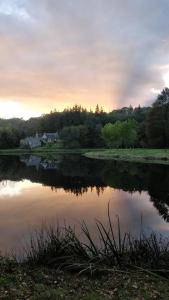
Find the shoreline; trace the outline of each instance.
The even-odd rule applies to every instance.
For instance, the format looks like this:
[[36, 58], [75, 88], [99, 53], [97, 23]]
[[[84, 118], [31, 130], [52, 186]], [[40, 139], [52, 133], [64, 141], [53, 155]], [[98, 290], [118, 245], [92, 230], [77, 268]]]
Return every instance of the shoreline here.
[[80, 154], [86, 157], [91, 159], [106, 160], [113, 160], [131, 162], [145, 163], [149, 163], [162, 164], [169, 165], [169, 149], [150, 149], [146, 148], [146, 149], [142, 148], [130, 149], [95, 149], [89, 148], [91, 149], [80, 148], [76, 149], [54, 148], [37, 148], [32, 150], [26, 149], [8, 149], [0, 150], [0, 156], [6, 156], [11, 155], [15, 156], [26, 155], [37, 155], [48, 157], [55, 157], [55, 155], [64, 154]]
[[87, 152], [86, 151], [85, 156], [92, 159], [109, 160], [114, 160], [132, 162], [149, 163], [164, 164], [168, 165], [169, 163], [169, 149], [108, 149], [105, 150], [101, 151], [93, 151]]
[[0, 150], [0, 156], [9, 155], [32, 155], [53, 154], [85, 154], [86, 152], [97, 151], [103, 151], [99, 149], [85, 149], [81, 148], [77, 149], [68, 149], [62, 148], [54, 149], [38, 148], [33, 150], [19, 149], [8, 149]]

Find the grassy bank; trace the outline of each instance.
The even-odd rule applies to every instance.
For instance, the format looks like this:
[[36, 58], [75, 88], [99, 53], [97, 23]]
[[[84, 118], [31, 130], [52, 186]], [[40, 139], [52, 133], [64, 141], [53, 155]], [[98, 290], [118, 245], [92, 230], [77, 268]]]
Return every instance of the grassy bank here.
[[131, 161], [135, 162], [150, 163], [169, 164], [169, 149], [127, 149], [90, 149], [83, 148], [77, 149], [68, 149], [55, 147], [55, 145], [50, 146], [49, 145], [33, 149], [19, 149], [21, 148], [13, 149], [0, 149], [0, 155], [38, 155], [46, 157], [54, 158], [58, 154], [80, 154], [84, 155], [89, 158], [98, 159], [111, 160]]
[[140, 272], [133, 271], [133, 272], [122, 271], [115, 269], [108, 273], [99, 276], [91, 277], [84, 275], [74, 274], [64, 271], [44, 267], [40, 266], [36, 267], [32, 267], [24, 264], [19, 264], [15, 261], [4, 258], [0, 258], [0, 299], [13, 300], [63, 300], [61, 299], [69, 300], [106, 300], [110, 299], [121, 300], [140, 300], [144, 299], [148, 300], [152, 299], [163, 300], [167, 300], [169, 292], [169, 283], [167, 280], [160, 278], [156, 278], [148, 274], [146, 275]]
[[100, 149], [81, 149], [83, 148], [77, 149], [67, 149], [63, 148], [47, 147], [38, 147], [40, 148], [30, 149], [22, 149], [18, 148], [14, 149], [1, 149], [0, 151], [0, 155], [37, 155], [44, 155], [64, 154], [85, 154], [86, 152], [95, 151], [103, 151]]
[[98, 150], [87, 152], [86, 151], [85, 156], [90, 158], [99, 159], [106, 159], [110, 160], [110, 159], [114, 160], [131, 161], [148, 163], [152, 163], [169, 164], [169, 149], [105, 149], [107, 150], [97, 151]]

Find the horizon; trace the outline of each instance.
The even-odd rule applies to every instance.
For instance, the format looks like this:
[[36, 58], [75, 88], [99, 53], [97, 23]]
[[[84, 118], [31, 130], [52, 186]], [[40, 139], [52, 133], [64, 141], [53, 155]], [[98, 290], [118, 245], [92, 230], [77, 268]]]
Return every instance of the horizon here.
[[[22, 119], [23, 121], [27, 121], [33, 118], [40, 118], [44, 116], [42, 115], [47, 115], [53, 113], [62, 113], [66, 110], [70, 110], [77, 105], [80, 106], [81, 106], [81, 108], [86, 110], [89, 114], [90, 112], [94, 114], [96, 109], [96, 107], [94, 109], [88, 109], [84, 106], [78, 105], [79, 104], [75, 104], [70, 107], [66, 107], [62, 110], [56, 110], [56, 108], [53, 109], [48, 112], [38, 115], [33, 115], [27, 118], [19, 117], [7, 117], [9, 116], [2, 118], [0, 115], [0, 119], [3, 120], [7, 120], [7, 121], [11, 119]], [[147, 108], [151, 106], [143, 106], [137, 105], [139, 106], [134, 106], [128, 105], [130, 106], [125, 106], [114, 109], [107, 111], [105, 110], [103, 106], [99, 106], [100, 111], [102, 109], [104, 113], [108, 114], [117, 110], [121, 110], [125, 108], [129, 108], [132, 107], [133, 109], [133, 110], [139, 107], [144, 108], [142, 107], [146, 107]], [[95, 105], [97, 106], [99, 104]]]
[[52, 107], [60, 111], [72, 106], [76, 103], [83, 106], [89, 110], [94, 110], [97, 104], [107, 112], [131, 105], [135, 107], [140, 106], [150, 106], [163, 88], [169, 86], [169, 56], [168, 52], [169, 38], [169, 3], [165, 0], [148, 0], [128, 0], [124, 1], [120, 0], [85, 0], [57, 1], [49, 0], [0, 0], [0, 37], [1, 41], [0, 52], [0, 64], [1, 68], [0, 81], [0, 118], [9, 119], [14, 117], [26, 119], [37, 117], [50, 112]]

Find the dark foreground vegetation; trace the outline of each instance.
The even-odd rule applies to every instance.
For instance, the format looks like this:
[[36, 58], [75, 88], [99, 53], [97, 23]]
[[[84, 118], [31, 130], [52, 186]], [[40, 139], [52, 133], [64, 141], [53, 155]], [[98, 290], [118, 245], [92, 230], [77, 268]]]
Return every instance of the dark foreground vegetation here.
[[61, 229], [58, 224], [56, 228], [44, 226], [40, 231], [38, 231], [32, 236], [30, 244], [26, 250], [26, 261], [31, 264], [59, 268], [82, 273], [86, 273], [91, 275], [95, 273], [103, 272], [112, 267], [127, 268], [138, 268], [148, 273], [160, 274], [167, 277], [169, 272], [169, 239], [158, 236], [153, 232], [148, 238], [141, 232], [139, 238], [134, 238], [131, 234], [127, 233], [122, 234], [119, 219], [117, 216], [117, 225], [114, 229], [108, 210], [108, 226], [104, 226], [100, 221], [96, 221], [96, 228], [95, 239], [91, 234], [85, 222], [81, 223], [81, 229], [79, 234], [76, 233], [75, 229], [66, 225]]
[[153, 299], [162, 300], [167, 300], [169, 292], [169, 283], [167, 279], [163, 278], [155, 277], [149, 274], [146, 274], [140, 271], [128, 270], [122, 271], [116, 268], [112, 269], [108, 272], [93, 276], [92, 277], [84, 274], [77, 274], [57, 269], [40, 266], [30, 266], [23, 264], [19, 264], [15, 261], [4, 258], [0, 258], [0, 299], [11, 300], [63, 300], [61, 299], [70, 300], [137, 300], [135, 299], [142, 300], [144, 299], [149, 300]]
[[21, 138], [22, 139], [29, 136], [33, 136], [37, 133], [41, 134], [47, 132], [57, 132], [59, 137], [59, 144], [64, 148], [120, 148], [136, 147], [151, 148], [165, 148], [169, 147], [169, 89], [165, 88], [158, 97], [151, 107], [124, 107], [107, 113], [97, 105], [95, 111], [88, 111], [83, 107], [76, 105], [72, 108], [65, 109], [62, 113], [55, 110], [38, 118], [32, 118], [26, 121], [22, 119], [14, 119], [6, 120], [0, 119], [0, 149], [6, 149], [19, 147]]
[[117, 230], [114, 229], [108, 211], [108, 226], [106, 227], [99, 221], [96, 222], [96, 233], [97, 243], [91, 235], [85, 223], [81, 223], [81, 232], [78, 236], [74, 229], [68, 226], [52, 228], [45, 226], [39, 231], [33, 234], [29, 246], [27, 245], [25, 252], [26, 254], [24, 261], [19, 263], [14, 260], [3, 258], [0, 259], [0, 299], [87, 299], [85, 300], [106, 299], [168, 299], [169, 285], [169, 240], [161, 237], [158, 237], [154, 234], [147, 238], [141, 233], [138, 239], [134, 238], [129, 234], [122, 234], [118, 217], [117, 219]]
[[169, 283], [167, 279], [155, 277], [149, 274], [142, 273], [141, 271], [131, 271], [115, 269], [115, 268], [106, 273], [95, 276], [90, 276], [83, 274], [77, 274], [57, 269], [40, 266], [30, 266], [22, 264], [19, 264], [15, 261], [4, 258], [0, 258], [0, 299], [11, 300], [60, 300], [64, 299], [69, 300], [105, 300], [109, 299], [118, 300], [140, 300], [144, 299], [148, 300], [152, 299], [163, 300], [167, 300], [169, 292]]

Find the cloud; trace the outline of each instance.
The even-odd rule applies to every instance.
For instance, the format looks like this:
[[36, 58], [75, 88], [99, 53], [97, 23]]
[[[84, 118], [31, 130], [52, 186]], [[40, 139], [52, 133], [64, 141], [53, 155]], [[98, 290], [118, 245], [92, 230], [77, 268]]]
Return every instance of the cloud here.
[[98, 103], [110, 109], [131, 104], [135, 105], [148, 103], [155, 98], [151, 89], [162, 89], [164, 86], [163, 75], [169, 71], [169, 56], [168, 52], [169, 40], [169, 2], [165, 0], [128, 0], [124, 1], [120, 0], [61, 0], [26, 0], [22, 1], [0, 0], [0, 95], [0, 99], [18, 99], [22, 105], [30, 106], [30, 110], [44, 112], [53, 108], [61, 109], [76, 102], [88, 107], [94, 106]]
[[[17, 1], [13, 0], [15, 1], [5, 0], [7, 1], [1, 1], [0, 4], [0, 14], [8, 16], [10, 16], [23, 19], [30, 19], [30, 17], [24, 6], [23, 7], [24, 2]], [[22, 6], [21, 4], [22, 2]]]

